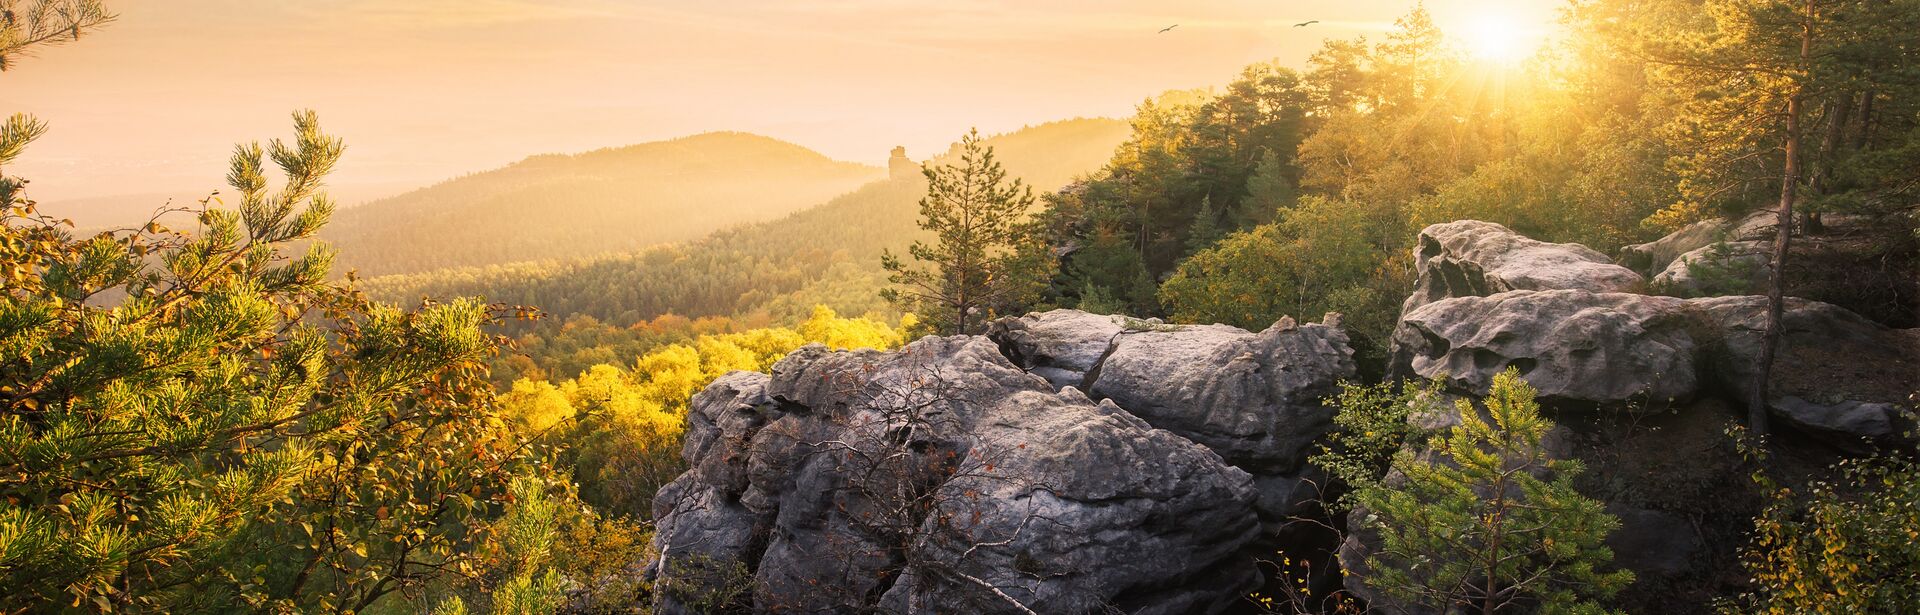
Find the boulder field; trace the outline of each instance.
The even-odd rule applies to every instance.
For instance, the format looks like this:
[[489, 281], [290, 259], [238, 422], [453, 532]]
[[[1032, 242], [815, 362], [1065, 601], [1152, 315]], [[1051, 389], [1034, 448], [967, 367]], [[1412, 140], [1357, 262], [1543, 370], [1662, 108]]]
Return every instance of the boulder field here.
[[[1050, 613], [1216, 613], [1236, 610], [1267, 581], [1261, 559], [1340, 556], [1349, 573], [1320, 580], [1385, 604], [1360, 564], [1371, 546], [1362, 532], [1338, 538], [1320, 505], [1330, 486], [1308, 460], [1333, 426], [1332, 395], [1358, 372], [1338, 315], [1304, 325], [1288, 317], [1257, 333], [1223, 325], [1179, 325], [1058, 309], [997, 320], [984, 336], [926, 337], [895, 351], [832, 351], [814, 345], [789, 354], [767, 374], [735, 372], [712, 383], [692, 400], [683, 455], [690, 468], [655, 498], [655, 559], [637, 564], [653, 581], [655, 613], [702, 613], [717, 596], [739, 595], [755, 612]], [[1830, 304], [1791, 299], [1772, 390], [1752, 391], [1751, 375], [1765, 299], [1747, 296], [1686, 299], [1646, 294], [1647, 277], [1581, 245], [1536, 242], [1495, 223], [1460, 221], [1426, 228], [1416, 247], [1417, 282], [1392, 335], [1390, 375], [1440, 379], [1453, 396], [1484, 396], [1493, 375], [1512, 366], [1540, 391], [1545, 410], [1561, 424], [1555, 452], [1581, 458], [1591, 469], [1579, 485], [1623, 520], [1611, 541], [1618, 564], [1641, 578], [1620, 604], [1631, 610], [1698, 612], [1739, 573], [1735, 557], [1758, 500], [1721, 432], [1755, 396], [1764, 395], [1789, 461], [1809, 465], [1901, 441], [1920, 356], [1920, 333], [1886, 328]], [[1627, 250], [1622, 262], [1662, 272], [1736, 225], [1694, 228]]]

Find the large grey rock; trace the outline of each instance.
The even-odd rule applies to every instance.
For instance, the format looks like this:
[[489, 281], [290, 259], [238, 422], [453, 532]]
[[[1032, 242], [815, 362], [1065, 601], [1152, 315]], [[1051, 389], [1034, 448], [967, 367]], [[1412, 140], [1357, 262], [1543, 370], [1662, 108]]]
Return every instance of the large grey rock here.
[[1458, 297], [1424, 305], [1404, 316], [1394, 332], [1393, 372], [1427, 379], [1445, 375], [1451, 388], [1485, 396], [1495, 375], [1511, 366], [1517, 369], [1545, 400], [1590, 403], [1635, 410], [1659, 410], [1669, 401], [1692, 397], [1700, 384], [1695, 368], [1695, 344], [1688, 332], [1684, 301], [1675, 298], [1619, 293], [1597, 293], [1580, 290], [1514, 291], [1486, 297]]
[[1785, 396], [1768, 402], [1770, 413], [1791, 427], [1814, 436], [1848, 452], [1863, 454], [1873, 452], [1873, 443], [1891, 440], [1900, 435], [1898, 426], [1903, 419], [1901, 410], [1897, 405], [1887, 402], [1865, 402], [1849, 399], [1827, 404], [1813, 402], [1794, 396]]
[[987, 335], [999, 344], [1003, 353], [1017, 364], [1048, 380], [1056, 389], [1071, 386], [1085, 389], [1085, 375], [1103, 360], [1116, 338], [1125, 329], [1123, 317], [1099, 315], [1075, 310], [1052, 310], [996, 320], [990, 323]]
[[745, 562], [764, 549], [773, 511], [748, 508], [738, 496], [748, 488], [747, 452], [751, 440], [773, 412], [765, 390], [768, 379], [763, 373], [733, 372], [718, 379], [691, 400], [682, 454], [690, 469], [656, 493], [653, 512], [655, 523], [654, 549], [672, 556], [649, 563], [644, 574], [655, 581], [655, 605], [658, 612], [673, 613], [695, 610], [685, 600], [710, 588], [720, 588], [744, 582], [736, 563]]
[[1337, 392], [1340, 380], [1354, 378], [1356, 369], [1346, 335], [1339, 327], [1321, 324], [1298, 325], [1288, 317], [1257, 334], [1226, 325], [1166, 325], [1143, 321], [1115, 321], [1069, 309], [997, 321], [989, 332], [1016, 362], [1058, 384], [1053, 370], [1064, 369], [1094, 398], [1109, 401], [1147, 423], [1208, 447], [1230, 463], [1253, 474], [1258, 488], [1256, 507], [1267, 527], [1268, 547], [1308, 551], [1319, 548], [1288, 527], [1313, 514], [1325, 478], [1305, 463], [1318, 439], [1331, 429], [1334, 410], [1322, 401]]
[[1417, 275], [1415, 289], [1402, 306], [1403, 315], [1425, 304], [1453, 297], [1484, 296], [1515, 290], [1549, 290], [1576, 289], [1597, 292], [1623, 292], [1642, 286], [1645, 278], [1624, 267], [1613, 264], [1606, 256], [1579, 244], [1554, 244], [1527, 238], [1499, 224], [1471, 219], [1427, 226], [1420, 234], [1414, 256]]
[[1731, 224], [1726, 233], [1726, 241], [1770, 241], [1776, 236], [1778, 227], [1778, 216], [1776, 210], [1769, 208], [1764, 208], [1747, 213]]
[[[1910, 407], [1913, 382], [1920, 382], [1920, 331], [1890, 329], [1836, 305], [1788, 297], [1782, 311], [1782, 328], [1766, 399], [1773, 414], [1790, 426], [1852, 450], [1859, 450], [1861, 438], [1880, 439], [1901, 435], [1899, 409]], [[1750, 403], [1759, 392], [1753, 386], [1765, 323], [1766, 298], [1759, 295], [1694, 299], [1686, 302], [1702, 324], [1703, 368], [1717, 388], [1743, 404]]]
[[1734, 293], [1742, 294], [1760, 290], [1769, 271], [1771, 243], [1761, 241], [1734, 241], [1713, 243], [1684, 253], [1672, 261], [1651, 280], [1650, 287], [1661, 294], [1684, 297]]
[[1088, 394], [1098, 399], [1108, 399], [1149, 423], [1209, 447], [1235, 465], [1259, 475], [1299, 472], [1315, 441], [1329, 429], [1334, 411], [1322, 401], [1337, 392], [1340, 380], [1353, 378], [1356, 368], [1345, 332], [1323, 324], [1296, 325], [1289, 317], [1257, 334], [1226, 325], [1161, 327], [1118, 335], [1109, 354], [1088, 376]]
[[758, 612], [1012, 612], [1077, 613], [1110, 608], [1145, 613], [1219, 612], [1261, 582], [1248, 547], [1260, 534], [1252, 478], [1205, 448], [1152, 426], [1108, 402], [1096, 403], [1072, 387], [1059, 390], [1012, 365], [985, 338], [926, 338], [896, 352], [832, 352], [810, 345], [777, 363], [771, 375], [729, 375], [697, 397], [689, 419], [688, 452], [695, 464], [656, 500], [656, 610], [662, 613], [691, 612], [683, 597], [711, 590], [729, 568], [750, 573], [753, 609]]

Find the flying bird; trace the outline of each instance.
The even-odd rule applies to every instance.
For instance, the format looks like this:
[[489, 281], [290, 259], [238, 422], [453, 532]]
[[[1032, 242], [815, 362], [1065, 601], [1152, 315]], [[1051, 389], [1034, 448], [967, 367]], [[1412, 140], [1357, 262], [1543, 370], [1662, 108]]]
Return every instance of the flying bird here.
[[1311, 20], [1295, 24], [1293, 27], [1302, 27], [1314, 24], [1319, 22], [1319, 20]]
[[1179, 24], [1176, 24], [1169, 26], [1158, 31], [1157, 33], [1165, 33], [1174, 29], [1178, 27]]

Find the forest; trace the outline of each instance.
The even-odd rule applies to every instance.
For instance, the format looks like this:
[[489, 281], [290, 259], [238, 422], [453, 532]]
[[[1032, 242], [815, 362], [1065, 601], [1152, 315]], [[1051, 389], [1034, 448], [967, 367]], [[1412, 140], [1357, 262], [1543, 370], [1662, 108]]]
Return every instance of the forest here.
[[[350, 208], [325, 193], [348, 148], [320, 112], [294, 111], [288, 133], [231, 150], [220, 196], [115, 230], [88, 229], [41, 210], [13, 168], [61, 118], [12, 114], [0, 129], [0, 613], [305, 613], [1170, 612], [1251, 613], [1908, 613], [1920, 608], [1920, 414], [1920, 4], [1903, 0], [1572, 0], [1558, 10], [1563, 35], [1524, 59], [1478, 55], [1417, 2], [1379, 35], [1325, 40], [1309, 57], [1250, 64], [1224, 84], [1151, 96], [1126, 119], [1072, 118], [993, 135], [968, 133], [903, 177], [768, 137], [728, 131], [576, 154], [546, 154]], [[1463, 359], [1485, 382], [1407, 371], [1462, 342], [1407, 324], [1443, 301], [1431, 289], [1499, 286], [1494, 266], [1434, 282], [1458, 247], [1435, 233], [1455, 221], [1482, 221], [1521, 239], [1647, 273], [1614, 289], [1689, 315], [1605, 322], [1656, 339], [1657, 352], [1581, 345], [1569, 361], [1621, 374], [1697, 337], [1631, 395], [1580, 397], [1536, 357]], [[0, 0], [0, 70], [88, 45], [91, 33], [123, 26], [100, 0]], [[1224, 407], [1294, 404], [1321, 418], [1280, 418], [1309, 436], [1248, 436], [1155, 399], [1160, 384]], [[1704, 546], [1664, 574], [1609, 537], [1647, 518], [1686, 518]], [[1153, 495], [1088, 488], [1146, 511], [1105, 534], [1059, 530], [1113, 513], [1069, 494], [1109, 472]], [[1189, 370], [1325, 381], [1324, 388], [1179, 387]], [[1184, 523], [1245, 530], [1229, 556], [1183, 549]], [[1098, 549], [1139, 528], [1175, 573]], [[1766, 405], [1781, 391], [1854, 413], [1822, 423]], [[1868, 388], [1886, 433], [1867, 443], [1825, 439], [1860, 422]], [[1649, 395], [1682, 365], [1700, 365], [1699, 394]], [[1759, 365], [1727, 367], [1716, 349], [1751, 331]], [[823, 577], [792, 566], [798, 548], [845, 569]], [[880, 408], [879, 425], [819, 423], [851, 408]], [[1689, 232], [1704, 237], [1693, 261], [1657, 253]], [[1747, 298], [1762, 306], [1749, 325], [1712, 320]], [[1077, 348], [1039, 331], [1053, 318], [1074, 319]], [[1233, 353], [1188, 355], [1206, 336], [1232, 337]], [[1057, 503], [992, 532], [1015, 503]], [[1820, 338], [1805, 314], [1817, 312], [1852, 333]], [[1204, 493], [1250, 505], [1168, 508]], [[1699, 431], [1686, 454], [1647, 443]], [[1671, 461], [1711, 455], [1711, 481]], [[1314, 497], [1273, 513], [1270, 502], [1305, 486]], [[794, 504], [822, 475], [831, 498]], [[1679, 260], [1693, 276], [1654, 275]], [[1516, 284], [1495, 291], [1571, 293]], [[1845, 363], [1850, 343], [1872, 366]]]

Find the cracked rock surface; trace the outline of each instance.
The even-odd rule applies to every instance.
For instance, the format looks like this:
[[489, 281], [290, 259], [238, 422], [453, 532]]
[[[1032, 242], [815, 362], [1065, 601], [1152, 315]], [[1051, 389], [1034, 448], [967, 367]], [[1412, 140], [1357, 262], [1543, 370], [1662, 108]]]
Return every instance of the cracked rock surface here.
[[695, 613], [699, 597], [751, 578], [753, 611], [821, 613], [878, 608], [894, 612], [1087, 612], [1110, 608], [1143, 613], [1218, 612], [1261, 582], [1246, 547], [1260, 535], [1252, 477], [1203, 447], [1146, 423], [1109, 402], [1097, 403], [1070, 386], [1059, 390], [1008, 362], [994, 343], [982, 337], [927, 337], [895, 352], [837, 352], [813, 345], [785, 357], [769, 375], [736, 373], [719, 380], [694, 399], [685, 451], [693, 468], [662, 491], [655, 503], [659, 559], [651, 564], [657, 613]]
[[1645, 284], [1643, 276], [1613, 263], [1607, 256], [1579, 244], [1558, 244], [1533, 240], [1496, 223], [1470, 220], [1430, 225], [1420, 232], [1414, 254], [1417, 276], [1414, 290], [1402, 305], [1402, 316], [1424, 305], [1452, 297], [1485, 296], [1513, 290], [1551, 290], [1574, 289], [1595, 292], [1628, 292]]

